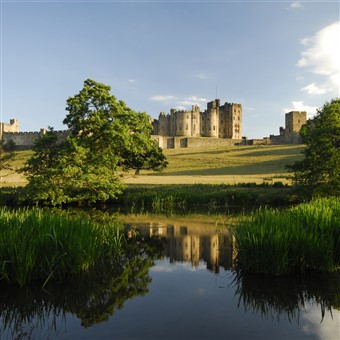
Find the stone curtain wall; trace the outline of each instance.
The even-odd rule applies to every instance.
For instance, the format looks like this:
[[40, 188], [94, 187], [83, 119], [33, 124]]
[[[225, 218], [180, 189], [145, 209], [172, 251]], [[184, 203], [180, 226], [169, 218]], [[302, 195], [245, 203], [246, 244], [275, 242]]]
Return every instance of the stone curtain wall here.
[[[3, 131], [2, 136], [2, 140], [4, 144], [5, 145], [9, 143], [12, 141], [17, 148], [22, 149], [31, 148], [34, 144], [34, 140], [41, 137], [46, 133], [46, 129], [42, 129], [38, 132], [11, 132]], [[58, 141], [64, 141], [67, 137], [71, 135], [71, 131], [69, 130], [62, 130], [58, 131], [54, 131], [56, 132], [58, 137]]]

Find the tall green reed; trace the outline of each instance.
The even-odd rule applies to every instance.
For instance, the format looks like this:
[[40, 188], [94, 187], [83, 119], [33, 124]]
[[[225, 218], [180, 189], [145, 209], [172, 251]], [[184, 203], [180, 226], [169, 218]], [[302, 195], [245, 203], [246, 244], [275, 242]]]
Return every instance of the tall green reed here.
[[119, 231], [118, 226], [113, 222], [102, 224], [61, 212], [55, 213], [36, 208], [28, 209], [10, 210], [6, 208], [0, 208], [0, 280], [4, 279], [11, 283], [26, 284], [34, 280], [42, 280], [44, 284], [50, 280], [64, 280], [70, 275], [82, 273], [94, 267], [111, 261], [120, 254], [124, 240], [123, 236]]
[[280, 275], [296, 272], [317, 271], [330, 271], [339, 267], [340, 263], [340, 202], [336, 197], [326, 199], [317, 199], [309, 203], [305, 203], [284, 211], [273, 209], [261, 209], [253, 213], [250, 219], [241, 221], [233, 232], [235, 237], [237, 254], [236, 261], [236, 269], [247, 272]]

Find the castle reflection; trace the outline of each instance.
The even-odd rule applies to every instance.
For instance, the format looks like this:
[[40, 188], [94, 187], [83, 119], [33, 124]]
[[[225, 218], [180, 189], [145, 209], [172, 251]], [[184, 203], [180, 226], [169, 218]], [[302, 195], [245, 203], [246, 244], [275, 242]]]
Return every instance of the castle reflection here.
[[126, 225], [127, 230], [137, 229], [140, 234], [146, 237], [164, 237], [167, 241], [163, 256], [169, 258], [171, 263], [182, 262], [188, 262], [194, 267], [198, 267], [200, 262], [204, 261], [208, 270], [218, 273], [220, 266], [227, 270], [232, 268], [233, 254], [233, 239], [231, 234], [225, 229], [222, 231], [212, 227], [194, 225], [189, 225], [152, 223], [135, 223]]

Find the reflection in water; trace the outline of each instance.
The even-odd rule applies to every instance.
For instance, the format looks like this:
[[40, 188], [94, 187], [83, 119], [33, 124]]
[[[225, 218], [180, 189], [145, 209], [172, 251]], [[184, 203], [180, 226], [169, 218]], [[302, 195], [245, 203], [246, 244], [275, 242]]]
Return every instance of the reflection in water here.
[[182, 262], [189, 262], [193, 267], [197, 267], [202, 259], [206, 264], [208, 270], [218, 273], [221, 266], [226, 270], [232, 269], [233, 251], [233, 246], [232, 235], [225, 229], [217, 231], [216, 227], [212, 226], [201, 228], [196, 225], [191, 226], [178, 224], [146, 223], [130, 223], [126, 225], [126, 229], [137, 229], [141, 235], [148, 236], [161, 236], [167, 238], [167, 244], [163, 256], [169, 258], [171, 263]]
[[[321, 306], [321, 322], [327, 310], [331, 313], [333, 307], [340, 309], [340, 271], [330, 274], [318, 274], [293, 277], [268, 277], [260, 275], [243, 275], [236, 273], [232, 283], [235, 289], [235, 295], [238, 299], [238, 306], [243, 305], [245, 311], [250, 310], [264, 317], [279, 320], [282, 316], [291, 321], [299, 321], [300, 312], [304, 310], [306, 303], [312, 301]], [[181, 224], [147, 223], [141, 223], [127, 224], [127, 228], [136, 228], [142, 235], [167, 237], [167, 244], [164, 255], [170, 259], [170, 263], [183, 262], [189, 262], [192, 266], [197, 267], [201, 261], [205, 262], [207, 268], [216, 274], [221, 266], [226, 270], [232, 270], [233, 257], [233, 238], [227, 229], [207, 228], [200, 228], [195, 225], [189, 226]]]
[[250, 311], [258, 314], [265, 318], [279, 321], [280, 317], [299, 323], [300, 313], [305, 311], [306, 303], [316, 303], [320, 308], [320, 322], [322, 322], [327, 311], [332, 315], [332, 308], [340, 309], [340, 272], [325, 274], [312, 274], [294, 277], [268, 277], [260, 275], [236, 275], [233, 283], [235, 286], [235, 295], [238, 299], [238, 306], [243, 305], [245, 311]]
[[96, 324], [107, 320], [109, 316], [113, 315], [116, 309], [122, 309], [125, 301], [136, 296], [143, 296], [148, 292], [148, 288], [151, 278], [148, 274], [149, 269], [154, 263], [154, 259], [159, 258], [159, 252], [164, 246], [163, 240], [151, 240], [144, 245], [141, 239], [137, 237], [130, 241], [125, 254], [115, 264], [115, 268], [101, 268], [77, 277], [72, 278], [66, 283], [49, 283], [43, 288], [39, 285], [21, 288], [5, 285], [0, 286], [0, 339], [4, 333], [10, 338], [35, 338], [38, 332], [42, 331], [47, 335], [53, 333], [57, 334], [62, 325], [57, 326], [59, 320], [66, 324], [66, 313], [71, 313], [79, 318], [83, 327], [90, 327]]
[[[193, 223], [184, 220], [168, 223], [144, 223], [126, 222], [127, 234], [131, 235], [131, 229], [138, 229], [138, 237], [129, 239], [127, 251], [114, 268], [103, 268], [80, 277], [70, 278], [69, 283], [49, 284], [43, 290], [38, 286], [19, 288], [0, 285], [0, 338], [30, 338], [83, 337], [110, 338], [121, 337], [160, 338], [180, 333], [182, 338], [204, 337], [207, 333], [210, 338], [224, 338], [231, 337], [245, 338], [253, 335], [249, 331], [253, 321], [245, 314], [254, 314], [257, 318], [254, 327], [267, 329], [259, 323], [270, 321], [278, 324], [271, 328], [282, 336], [280, 327], [285, 327], [285, 333], [296, 337], [296, 327], [289, 333], [287, 324], [276, 321], [288, 320], [289, 325], [299, 324], [301, 316], [310, 305], [320, 306], [320, 317], [317, 322], [318, 326], [332, 319], [332, 314], [340, 305], [340, 285], [339, 274], [282, 278], [270, 278], [251, 275], [241, 275], [232, 271], [233, 253], [233, 241], [227, 230], [217, 229], [213, 224], [201, 226], [197, 223]], [[172, 268], [184, 267], [187, 262], [193, 271], [158, 271], [157, 266], [161, 268], [168, 265]], [[210, 277], [225, 281], [224, 290], [210, 285]], [[155, 263], [158, 258], [156, 270], [149, 270]], [[266, 338], [275, 338], [274, 334], [268, 333]], [[81, 326], [74, 326], [77, 320], [81, 321]], [[202, 270], [202, 260], [208, 270]], [[144, 299], [131, 299], [141, 295]], [[200, 294], [192, 297], [195, 290]], [[232, 309], [232, 300], [236, 306]]]

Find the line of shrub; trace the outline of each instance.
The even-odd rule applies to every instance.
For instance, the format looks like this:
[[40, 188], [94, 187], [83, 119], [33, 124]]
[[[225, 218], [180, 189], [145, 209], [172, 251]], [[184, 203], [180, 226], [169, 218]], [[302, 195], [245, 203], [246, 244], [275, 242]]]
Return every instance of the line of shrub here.
[[277, 275], [315, 271], [331, 271], [340, 267], [340, 200], [336, 197], [331, 198], [315, 199], [308, 203], [304, 203], [287, 210], [279, 210], [271, 208], [260, 209], [254, 212], [251, 217], [240, 222], [233, 230], [233, 235], [235, 236], [237, 257], [236, 264], [236, 269], [241, 271]]
[[165, 213], [173, 210], [186, 212], [198, 209], [210, 210], [216, 208], [226, 208], [268, 205], [279, 206], [295, 203], [296, 199], [293, 188], [287, 186], [274, 184], [272, 185], [265, 183], [262, 185], [247, 183], [235, 185], [227, 185], [223, 184], [219, 185], [198, 184], [190, 185], [140, 185], [130, 186], [125, 189], [124, 193], [117, 201], [125, 207], [133, 207], [137, 210], [144, 209], [159, 213]]
[[11, 283], [16, 283], [22, 286], [32, 281], [40, 281], [44, 284], [50, 280], [65, 280], [68, 276], [85, 272], [97, 266], [102, 266], [112, 263], [121, 252], [124, 240], [124, 235], [120, 233], [118, 225], [113, 222], [103, 224], [91, 221], [85, 218], [73, 216], [68, 213], [59, 211], [55, 213], [38, 208], [11, 210], [5, 207], [0, 208], [0, 280], [5, 280]]

